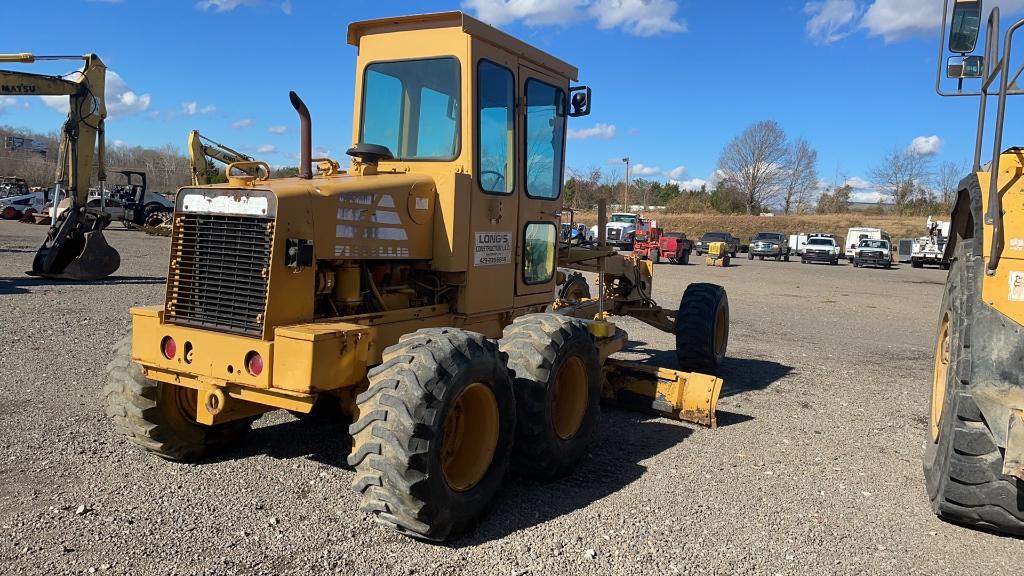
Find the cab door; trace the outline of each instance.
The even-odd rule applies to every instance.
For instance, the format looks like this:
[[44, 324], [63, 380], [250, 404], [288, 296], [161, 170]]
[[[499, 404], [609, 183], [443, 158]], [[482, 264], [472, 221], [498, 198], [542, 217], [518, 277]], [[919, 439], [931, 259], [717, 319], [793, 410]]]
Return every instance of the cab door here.
[[519, 136], [521, 150], [519, 199], [516, 295], [525, 296], [553, 293], [559, 233], [558, 228], [562, 203], [561, 197], [564, 169], [564, 157], [566, 130], [566, 86], [564, 81], [521, 64], [519, 70], [521, 103]]

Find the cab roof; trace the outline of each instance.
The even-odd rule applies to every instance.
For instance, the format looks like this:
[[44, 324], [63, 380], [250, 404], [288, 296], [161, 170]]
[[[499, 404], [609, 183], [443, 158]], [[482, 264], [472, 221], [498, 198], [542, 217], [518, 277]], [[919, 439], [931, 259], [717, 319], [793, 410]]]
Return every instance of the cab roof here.
[[426, 29], [447, 28], [459, 28], [466, 34], [514, 54], [532, 64], [573, 81], [578, 80], [578, 72], [577, 68], [553, 56], [460, 11], [445, 12], [376, 19], [350, 23], [348, 28], [347, 37], [348, 44], [359, 47], [360, 40], [364, 35]]

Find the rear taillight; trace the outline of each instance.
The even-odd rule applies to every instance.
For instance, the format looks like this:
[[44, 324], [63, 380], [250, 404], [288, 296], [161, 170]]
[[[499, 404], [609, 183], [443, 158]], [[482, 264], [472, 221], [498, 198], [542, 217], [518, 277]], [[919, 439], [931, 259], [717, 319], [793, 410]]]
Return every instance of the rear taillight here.
[[175, 340], [169, 336], [165, 336], [161, 342], [161, 350], [166, 359], [173, 359], [176, 355], [177, 348]]
[[247, 371], [253, 376], [259, 376], [262, 372], [264, 368], [263, 360], [260, 354], [256, 351], [252, 351], [247, 354], [245, 361]]

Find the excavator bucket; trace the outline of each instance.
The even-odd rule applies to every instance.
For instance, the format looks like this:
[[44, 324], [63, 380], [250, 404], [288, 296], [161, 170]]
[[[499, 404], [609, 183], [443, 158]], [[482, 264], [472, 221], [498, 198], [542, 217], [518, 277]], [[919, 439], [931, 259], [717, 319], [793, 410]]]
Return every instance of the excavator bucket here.
[[102, 279], [111, 275], [120, 267], [120, 254], [108, 244], [101, 230], [84, 231], [75, 217], [65, 220], [51, 231], [43, 245], [38, 249], [30, 275], [56, 279], [85, 281]]
[[716, 408], [723, 381], [719, 378], [705, 374], [684, 372], [632, 362], [609, 359], [606, 363], [606, 384], [604, 392], [605, 398], [628, 408], [651, 412], [671, 418], [716, 428]]

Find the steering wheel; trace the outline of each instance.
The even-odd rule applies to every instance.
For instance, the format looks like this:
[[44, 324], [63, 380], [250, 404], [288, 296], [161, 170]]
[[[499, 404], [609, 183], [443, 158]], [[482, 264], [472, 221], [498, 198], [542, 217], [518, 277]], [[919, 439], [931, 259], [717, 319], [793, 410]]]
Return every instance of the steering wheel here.
[[[480, 172], [481, 180], [484, 175], [492, 175], [495, 179], [495, 189], [498, 182], [504, 182], [505, 178], [504, 174], [493, 170], [484, 170]], [[504, 192], [504, 187], [503, 185], [501, 191]], [[495, 191], [490, 189], [486, 189], [490, 191]]]

